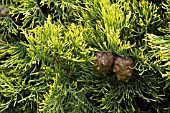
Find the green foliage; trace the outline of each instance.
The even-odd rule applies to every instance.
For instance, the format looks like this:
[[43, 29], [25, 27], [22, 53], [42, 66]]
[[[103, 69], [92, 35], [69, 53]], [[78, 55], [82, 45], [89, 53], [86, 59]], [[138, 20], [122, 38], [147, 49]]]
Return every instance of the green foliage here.
[[151, 56], [157, 58], [157, 60], [155, 60], [154, 65], [156, 65], [161, 68], [162, 76], [165, 77], [167, 76], [169, 79], [170, 75], [170, 56], [169, 58], [170, 54], [170, 37], [168, 36], [163, 37], [161, 36], [156, 36], [152, 34], [148, 34], [148, 45], [153, 49], [149, 52], [153, 54], [153, 56]]
[[[169, 24], [169, 20], [166, 20], [166, 24], [167, 28], [160, 28], [160, 32], [161, 31], [165, 33], [167, 34], [164, 36], [157, 36], [153, 34], [147, 34], [147, 36], [146, 41], [148, 42], [148, 46], [152, 49], [149, 51], [156, 60], [154, 61], [154, 65], [156, 65], [159, 69], [159, 70], [163, 77], [166, 77], [168, 81], [170, 78], [170, 43], [169, 28], [170, 28]], [[168, 0], [166, 4], [165, 2], [163, 5], [164, 9], [166, 9], [165, 15], [164, 16], [168, 19], [170, 17], [169, 13], [170, 9], [170, 4]], [[169, 82], [167, 84], [169, 87]]]
[[[169, 18], [169, 1], [160, 4], [167, 10], [162, 16], [158, 11], [162, 8], [151, 2], [144, 0], [135, 0], [131, 1], [125, 0], [62, 0], [2, 0], [0, 3], [9, 9], [9, 14], [0, 18], [0, 107], [0, 112], [5, 113], [21, 112], [28, 113], [37, 113], [41, 112], [46, 113], [127, 113], [150, 112], [160, 113], [169, 112], [170, 101], [168, 97], [170, 96], [169, 92], [170, 64], [170, 48], [169, 27], [165, 28], [160, 28], [165, 21], [162, 17]], [[96, 59], [94, 55], [96, 51], [112, 52], [121, 56], [129, 56], [133, 59], [134, 65], [132, 78], [126, 83], [122, 82], [117, 79], [115, 74], [112, 70], [105, 76], [94, 71], [94, 67], [93, 60]], [[163, 36], [156, 36], [162, 32], [167, 34]]]
[[[5, 103], [9, 106], [12, 102], [19, 103], [23, 101], [36, 101], [38, 104], [40, 100], [41, 102], [42, 94], [50, 87], [49, 84], [54, 82], [53, 79], [57, 73], [65, 74], [60, 77], [64, 77], [66, 82], [70, 81], [68, 79], [71, 75], [80, 70], [83, 64], [90, 61], [94, 58], [88, 55], [91, 53], [90, 47], [86, 49], [87, 44], [84, 41], [82, 36], [81, 26], [75, 26], [75, 24], [71, 24], [69, 29], [68, 25], [66, 30], [61, 24], [55, 25], [51, 23], [51, 18], [49, 17], [45, 23], [43, 27], [38, 26], [34, 29], [28, 30], [29, 31], [23, 30], [23, 34], [26, 36], [27, 42], [23, 41], [14, 43], [13, 45], [9, 44], [7, 51], [2, 50], [2, 52], [9, 54], [5, 60], [1, 62], [1, 69], [3, 74], [2, 79], [2, 86], [8, 86], [9, 88], [9, 92], [13, 92], [13, 96], [9, 94], [6, 91], [8, 88], [1, 88], [5, 90], [2, 96], [9, 97], [5, 95], [10, 95], [11, 98], [9, 103]], [[11, 89], [5, 80], [10, 80], [17, 81], [10, 85], [17, 86]], [[31, 93], [27, 96], [25, 98], [21, 91], [24, 89]], [[65, 75], [66, 71], [62, 69], [63, 67], [67, 69], [69, 73], [66, 73], [69, 75]], [[21, 95], [22, 99], [18, 100], [17, 96]], [[2, 108], [7, 107], [2, 104]], [[14, 89], [19, 90], [17, 93]], [[12, 79], [8, 79], [8, 77], [11, 78]], [[21, 108], [24, 110], [26, 108]]]
[[[125, 51], [133, 46], [134, 45], [131, 45], [129, 41], [123, 40], [120, 39], [121, 32], [123, 28], [128, 27], [128, 20], [130, 17], [130, 15], [128, 15], [125, 17], [124, 18], [125, 12], [124, 14], [123, 9], [124, 7], [120, 4], [113, 4], [108, 0], [106, 1], [94, 1], [94, 3], [91, 3], [90, 5], [85, 11], [83, 17], [84, 21], [85, 21], [85, 25], [90, 24], [95, 28], [93, 30], [92, 28], [90, 35], [88, 31], [86, 38], [87, 37], [91, 37], [92, 38], [87, 38], [87, 41], [94, 47], [100, 50], [101, 51], [113, 51], [119, 54], [125, 54]], [[92, 6], [91, 4], [95, 4], [93, 5]], [[87, 18], [88, 21], [86, 21]], [[129, 3], [124, 3], [127, 4]], [[96, 43], [97, 42], [99, 43]]]

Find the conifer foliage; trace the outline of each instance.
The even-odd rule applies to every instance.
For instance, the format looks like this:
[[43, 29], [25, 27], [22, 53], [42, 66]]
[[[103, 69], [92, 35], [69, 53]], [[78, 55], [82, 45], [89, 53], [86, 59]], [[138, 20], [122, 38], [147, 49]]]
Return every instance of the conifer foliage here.
[[169, 22], [170, 14], [170, 1], [166, 0], [158, 3], [150, 0], [1, 0], [0, 3], [0, 112], [5, 113], [96, 113], [170, 113], [170, 26]]

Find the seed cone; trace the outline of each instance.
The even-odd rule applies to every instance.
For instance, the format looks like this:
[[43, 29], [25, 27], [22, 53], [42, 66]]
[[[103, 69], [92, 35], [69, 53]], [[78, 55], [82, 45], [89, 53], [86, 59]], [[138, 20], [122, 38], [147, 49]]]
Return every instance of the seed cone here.
[[119, 80], [120, 80], [124, 82], [128, 82], [131, 77], [133, 73], [133, 69], [131, 68], [135, 65], [134, 64], [133, 60], [129, 57], [125, 56], [126, 57], [117, 57], [117, 58], [114, 63], [113, 72], [115, 72], [118, 79]]
[[96, 51], [95, 56], [98, 58], [92, 62], [95, 64], [94, 69], [95, 72], [100, 73], [98, 74], [106, 75], [112, 67], [114, 61], [114, 57], [112, 52], [97, 52]]
[[8, 8], [7, 8], [4, 6], [0, 5], [0, 17], [3, 17], [8, 16], [9, 11]]

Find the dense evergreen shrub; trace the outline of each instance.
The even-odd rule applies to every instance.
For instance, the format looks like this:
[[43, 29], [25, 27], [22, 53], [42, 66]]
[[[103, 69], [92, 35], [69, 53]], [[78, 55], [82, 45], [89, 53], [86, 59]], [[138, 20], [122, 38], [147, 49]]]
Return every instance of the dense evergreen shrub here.
[[[133, 0], [1, 0], [0, 5], [0, 112], [5, 113], [37, 113], [41, 112], [46, 113], [169, 113], [170, 111], [170, 36], [170, 27], [169, 23], [170, 13], [170, 3], [169, 1]], [[120, 62], [121, 69], [117, 69]]]

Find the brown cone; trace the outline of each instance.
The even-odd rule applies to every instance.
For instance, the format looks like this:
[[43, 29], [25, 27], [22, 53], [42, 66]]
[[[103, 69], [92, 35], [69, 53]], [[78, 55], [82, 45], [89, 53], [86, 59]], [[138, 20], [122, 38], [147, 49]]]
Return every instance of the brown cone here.
[[114, 59], [113, 54], [112, 52], [97, 52], [96, 51], [95, 56], [98, 58], [92, 62], [95, 64], [94, 69], [94, 71], [100, 74], [105, 75], [108, 73], [111, 68], [113, 64]]
[[8, 16], [9, 11], [7, 7], [6, 9], [4, 6], [4, 8], [0, 8], [0, 17], [3, 17]]
[[134, 65], [133, 60], [129, 57], [125, 56], [127, 57], [117, 57], [117, 58], [114, 63], [113, 72], [115, 72], [118, 79], [119, 80], [123, 81], [124, 82], [128, 82], [128, 81], [131, 77], [133, 73], [133, 69], [132, 68]]

